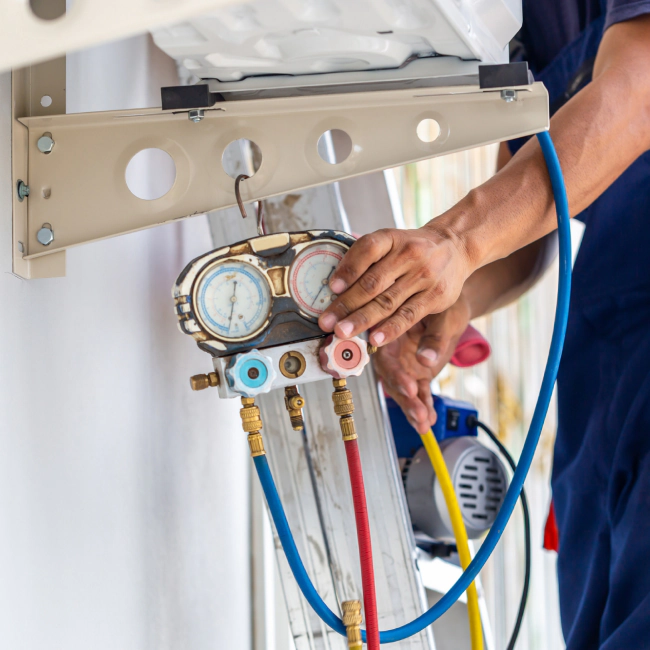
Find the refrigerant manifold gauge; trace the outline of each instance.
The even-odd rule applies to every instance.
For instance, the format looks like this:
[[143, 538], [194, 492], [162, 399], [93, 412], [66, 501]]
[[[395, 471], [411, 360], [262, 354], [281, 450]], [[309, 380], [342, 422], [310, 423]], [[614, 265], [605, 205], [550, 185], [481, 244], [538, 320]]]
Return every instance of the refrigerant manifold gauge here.
[[173, 289], [173, 294], [180, 330], [194, 337], [200, 347], [215, 357], [228, 356], [241, 351], [275, 346], [324, 336], [316, 321], [333, 299], [328, 280], [345, 253], [355, 240], [350, 235], [336, 231], [307, 231], [298, 233], [283, 233], [261, 236], [214, 251], [193, 260], [180, 275]]

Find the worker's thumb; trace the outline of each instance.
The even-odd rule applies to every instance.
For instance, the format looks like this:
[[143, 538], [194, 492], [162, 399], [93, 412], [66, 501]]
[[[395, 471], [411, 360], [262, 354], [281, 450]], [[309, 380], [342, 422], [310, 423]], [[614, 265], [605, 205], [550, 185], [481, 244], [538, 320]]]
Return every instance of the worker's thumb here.
[[469, 312], [464, 308], [454, 305], [442, 313], [429, 316], [425, 319], [425, 330], [420, 339], [417, 352], [417, 359], [423, 365], [433, 370], [434, 376], [438, 374], [454, 354], [456, 344], [469, 323]]

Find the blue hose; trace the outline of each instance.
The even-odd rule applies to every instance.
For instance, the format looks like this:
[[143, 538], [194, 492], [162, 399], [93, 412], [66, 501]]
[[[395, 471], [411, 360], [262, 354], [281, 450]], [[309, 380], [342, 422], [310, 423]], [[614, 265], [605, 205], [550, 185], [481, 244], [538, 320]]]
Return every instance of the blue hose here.
[[[467, 589], [477, 576], [496, 547], [516, 505], [532, 462], [546, 416], [557, 375], [567, 326], [571, 281], [571, 244], [569, 207], [559, 160], [549, 134], [545, 131], [537, 134], [550, 176], [557, 212], [559, 240], [559, 276], [558, 299], [551, 345], [539, 395], [527, 437], [509, 488], [493, 525], [471, 563], [458, 580], [442, 598], [426, 612], [411, 622], [398, 628], [381, 632], [380, 637], [381, 643], [397, 642], [419, 633], [445, 613]], [[265, 456], [257, 456], [254, 461], [278, 535], [295, 578], [303, 594], [314, 610], [326, 624], [344, 636], [345, 628], [340, 618], [331, 611], [317, 593], [307, 573], [299, 555]], [[365, 642], [365, 630], [362, 637]]]
[[341, 634], [346, 636], [346, 629], [342, 621], [326, 604], [317, 592], [305, 568], [297, 548], [286, 517], [276, 486], [265, 455], [253, 457], [254, 463], [276, 530], [292, 572], [303, 594], [310, 605], [323, 621], [333, 629]]

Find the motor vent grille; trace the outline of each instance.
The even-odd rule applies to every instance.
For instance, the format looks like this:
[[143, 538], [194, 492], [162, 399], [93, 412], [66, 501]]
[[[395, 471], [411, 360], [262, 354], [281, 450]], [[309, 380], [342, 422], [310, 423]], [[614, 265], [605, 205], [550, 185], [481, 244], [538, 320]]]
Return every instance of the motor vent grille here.
[[503, 502], [507, 488], [507, 479], [502, 465], [494, 453], [489, 450], [477, 446], [467, 450], [459, 459], [454, 478], [454, 484], [462, 515], [467, 525], [473, 528], [486, 530], [491, 527]]

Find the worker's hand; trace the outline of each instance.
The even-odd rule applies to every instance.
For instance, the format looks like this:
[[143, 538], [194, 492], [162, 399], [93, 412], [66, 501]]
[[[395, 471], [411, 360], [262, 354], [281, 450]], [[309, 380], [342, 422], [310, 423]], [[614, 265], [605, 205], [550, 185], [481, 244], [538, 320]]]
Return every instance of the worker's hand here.
[[470, 306], [462, 294], [459, 300], [444, 312], [426, 317], [396, 340], [379, 349], [373, 357], [375, 368], [386, 391], [401, 407], [412, 426], [421, 434], [425, 433], [435, 422], [436, 417], [430, 390], [430, 384], [452, 357], [459, 339], [465, 330], [470, 320]]
[[395, 340], [421, 320], [425, 315], [444, 311], [456, 301], [464, 282], [473, 270], [458, 238], [436, 226], [434, 221], [417, 230], [384, 229], [360, 238], [346, 254], [330, 280], [330, 288], [338, 297], [319, 318], [319, 325], [325, 331], [334, 331], [340, 338], [349, 338], [379, 324], [368, 337], [372, 345], [381, 346]]

